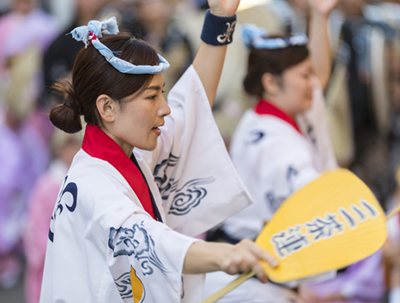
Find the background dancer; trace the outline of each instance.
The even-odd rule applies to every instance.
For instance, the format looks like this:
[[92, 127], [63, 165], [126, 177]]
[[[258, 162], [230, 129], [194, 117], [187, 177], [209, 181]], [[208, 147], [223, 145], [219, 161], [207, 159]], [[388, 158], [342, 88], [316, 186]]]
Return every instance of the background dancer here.
[[[247, 73], [244, 83], [245, 90], [251, 95], [260, 99], [255, 108], [247, 111], [243, 117], [233, 137], [231, 148], [232, 160], [256, 203], [226, 221], [213, 237], [232, 243], [236, 243], [245, 238], [255, 239], [264, 226], [272, 217], [283, 201], [295, 191], [317, 178], [323, 171], [337, 168], [325, 117], [325, 107], [322, 92], [329, 80], [331, 65], [327, 27], [328, 15], [338, 1], [331, 1], [309, 1], [311, 8], [311, 20], [309, 50], [307, 46], [308, 40], [304, 34], [291, 36], [266, 36], [266, 32], [255, 26], [243, 26], [244, 41], [250, 48]], [[299, 286], [295, 281], [284, 286], [273, 284], [262, 285], [255, 278], [247, 281], [218, 302], [301, 302], [295, 292], [289, 289]], [[206, 295], [209, 295], [234, 279], [222, 273], [207, 274]], [[329, 278], [329, 273], [324, 276]]]

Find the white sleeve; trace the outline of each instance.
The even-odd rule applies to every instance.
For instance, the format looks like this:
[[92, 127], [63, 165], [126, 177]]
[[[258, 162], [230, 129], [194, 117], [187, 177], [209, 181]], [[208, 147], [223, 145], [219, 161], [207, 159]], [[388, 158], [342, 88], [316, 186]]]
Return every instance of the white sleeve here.
[[391, 303], [396, 303], [400, 302], [400, 287], [398, 286], [389, 290], [389, 298], [388, 302]]
[[[117, 214], [102, 222], [108, 222], [102, 227], [107, 239], [106, 257], [107, 263], [118, 291], [124, 302], [132, 302], [132, 296], [138, 302], [171, 302], [178, 303], [182, 302], [184, 294], [190, 295], [187, 288], [185, 292], [182, 273], [185, 257], [188, 249], [196, 239], [185, 236], [174, 231], [164, 224], [154, 220], [148, 215], [135, 207], [127, 208], [119, 203]], [[122, 204], [133, 203], [127, 198], [120, 196]], [[201, 286], [202, 275], [196, 275]]]
[[260, 172], [263, 184], [267, 190], [272, 192], [272, 196], [278, 197], [281, 202], [294, 192], [298, 190], [320, 176], [320, 174], [315, 167], [313, 161], [311, 152], [304, 147], [300, 146], [293, 148], [293, 144], [286, 139], [282, 139], [281, 142], [276, 142], [267, 146], [271, 149], [265, 153], [271, 156], [269, 157], [261, 157], [261, 167], [265, 167], [266, 169]]
[[[268, 174], [264, 174], [263, 180], [268, 189], [265, 195], [268, 201], [268, 205], [272, 213], [276, 211], [279, 206], [293, 193], [305, 186], [320, 176], [320, 172], [317, 171], [313, 164], [311, 153], [306, 149], [299, 146], [295, 149], [286, 139], [281, 142], [276, 142], [275, 147], [272, 147], [272, 154], [275, 154], [274, 160], [269, 159], [263, 159], [263, 162], [267, 160], [270, 163], [265, 163], [263, 167], [267, 165], [271, 166], [271, 170], [268, 170]], [[336, 274], [335, 270], [322, 274], [300, 280], [295, 280], [282, 284], [292, 289], [296, 287], [301, 283], [307, 283], [310, 281], [321, 281], [333, 278]]]
[[186, 235], [195, 236], [213, 227], [250, 204], [251, 200], [229, 157], [225, 145], [213, 118], [209, 102], [202, 84], [193, 66], [191, 66], [172, 89], [168, 97], [168, 102], [171, 109], [171, 115], [167, 117], [156, 150], [152, 152], [142, 152], [142, 158], [146, 160], [155, 178], [162, 199], [167, 225], [174, 229]]
[[321, 158], [324, 170], [339, 168], [338, 167], [337, 161], [335, 156], [327, 119], [326, 107], [322, 89], [319, 84], [313, 91], [313, 99], [311, 108], [305, 112], [296, 116], [296, 119], [302, 131], [316, 147]]

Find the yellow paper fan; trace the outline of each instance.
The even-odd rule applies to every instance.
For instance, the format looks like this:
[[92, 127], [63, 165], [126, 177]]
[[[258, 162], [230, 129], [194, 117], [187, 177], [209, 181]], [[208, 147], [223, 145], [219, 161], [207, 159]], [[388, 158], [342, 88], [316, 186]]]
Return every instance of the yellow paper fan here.
[[[338, 169], [324, 174], [288, 198], [277, 211], [272, 219], [264, 228], [256, 239], [256, 244], [275, 256], [279, 263], [278, 268], [272, 268], [265, 264], [264, 269], [271, 280], [281, 283], [307, 277], [348, 266], [365, 258], [379, 250], [387, 239], [386, 217], [381, 207], [372, 192], [361, 180], [348, 170]], [[202, 303], [213, 303], [255, 274], [253, 273], [243, 275], [207, 299]]]

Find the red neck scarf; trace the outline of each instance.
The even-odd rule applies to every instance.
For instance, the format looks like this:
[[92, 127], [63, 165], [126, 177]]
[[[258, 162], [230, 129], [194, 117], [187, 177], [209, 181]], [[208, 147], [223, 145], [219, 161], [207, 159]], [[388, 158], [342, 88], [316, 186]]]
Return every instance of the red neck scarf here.
[[302, 134], [295, 120], [283, 111], [268, 101], [263, 99], [260, 99], [258, 103], [255, 107], [254, 110], [257, 114], [262, 115], [271, 115], [276, 117], [288, 123], [293, 127], [301, 134]]
[[148, 186], [142, 175], [140, 170], [124, 152], [120, 146], [100, 129], [98, 126], [87, 124], [82, 146], [82, 149], [91, 156], [108, 162], [116, 169], [118, 170], [128, 183], [139, 199], [145, 211], [151, 215], [155, 220], [156, 218], [154, 208], [151, 199]]

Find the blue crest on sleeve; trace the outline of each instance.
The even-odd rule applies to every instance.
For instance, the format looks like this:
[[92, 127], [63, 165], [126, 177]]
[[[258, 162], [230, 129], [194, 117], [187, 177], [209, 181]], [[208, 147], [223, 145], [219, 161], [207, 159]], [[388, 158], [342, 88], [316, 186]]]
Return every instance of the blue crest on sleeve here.
[[144, 275], [151, 275], [154, 271], [152, 266], [158, 268], [161, 272], [165, 274], [169, 272], [162, 263], [158, 257], [155, 250], [155, 243], [144, 227], [144, 223], [143, 221], [139, 224], [134, 224], [132, 228], [133, 229], [121, 227], [118, 230], [111, 226], [110, 230], [108, 244], [109, 248], [113, 250], [114, 257], [123, 256], [132, 256], [139, 261]]
[[146, 230], [135, 223], [132, 229], [120, 227], [118, 230], [112, 227], [110, 228], [109, 243], [109, 247], [113, 249], [114, 253], [114, 257], [121, 255], [126, 255], [130, 256], [133, 255], [137, 257], [141, 255], [145, 252], [148, 252], [150, 248], [149, 242], [150, 240]]

